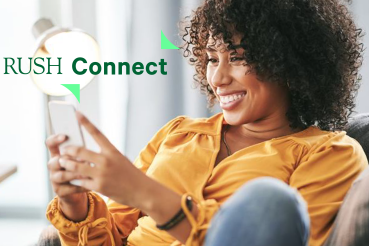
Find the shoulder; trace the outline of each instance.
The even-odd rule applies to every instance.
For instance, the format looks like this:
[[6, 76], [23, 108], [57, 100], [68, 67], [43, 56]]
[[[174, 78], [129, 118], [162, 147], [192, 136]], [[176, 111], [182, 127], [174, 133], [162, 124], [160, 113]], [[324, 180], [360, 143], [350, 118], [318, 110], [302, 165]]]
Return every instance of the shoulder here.
[[347, 135], [345, 131], [325, 131], [313, 126], [307, 129], [296, 136], [293, 137], [293, 140], [304, 146], [305, 152], [305, 159], [309, 159], [311, 156], [319, 154], [324, 155], [330, 155], [336, 158], [342, 157], [349, 158], [358, 159], [362, 162], [367, 163], [366, 157], [364, 152], [360, 144], [354, 139]]
[[182, 115], [175, 118], [168, 122], [162, 129], [167, 131], [167, 134], [171, 134], [183, 132], [193, 132], [202, 134], [213, 135], [217, 135], [219, 131], [218, 131], [221, 126], [223, 121], [223, 117], [222, 113], [219, 113], [207, 118], [193, 118], [186, 116]]
[[354, 139], [347, 135], [345, 131], [326, 131], [322, 130], [317, 127], [312, 126], [307, 129], [294, 138], [294, 140], [302, 144], [307, 147], [311, 151], [315, 151], [322, 147], [326, 148], [334, 146], [340, 146], [349, 145], [355, 147], [360, 147], [360, 144]]

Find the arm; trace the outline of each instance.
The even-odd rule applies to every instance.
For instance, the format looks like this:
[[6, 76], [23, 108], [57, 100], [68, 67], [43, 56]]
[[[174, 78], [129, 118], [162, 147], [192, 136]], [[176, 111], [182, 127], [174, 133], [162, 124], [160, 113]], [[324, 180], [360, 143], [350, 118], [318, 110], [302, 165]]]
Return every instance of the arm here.
[[296, 168], [290, 179], [290, 186], [296, 188], [307, 202], [311, 223], [311, 228], [310, 245], [322, 245], [330, 232], [331, 226], [339, 209], [345, 195], [350, 188], [352, 183], [359, 174], [367, 165], [367, 161], [360, 145], [354, 140], [344, 135], [344, 133], [339, 133], [329, 139], [324, 143], [317, 147], [308, 151]]
[[192, 196], [194, 199], [192, 211], [188, 211], [184, 199], [186, 194], [181, 196], [160, 184], [158, 183], [152, 185], [152, 190], [147, 194], [151, 194], [147, 198], [150, 202], [141, 208], [146, 213], [155, 220], [157, 224], [162, 224], [166, 222], [174, 216], [178, 212], [181, 206], [187, 217], [167, 232], [170, 234], [183, 244], [187, 246], [198, 246], [203, 244], [207, 229], [210, 225], [210, 221], [213, 216], [219, 209], [219, 204], [213, 199], [202, 201], [198, 201]]
[[[111, 245], [109, 237], [113, 238], [116, 244], [121, 245], [123, 241], [127, 238], [130, 233], [137, 225], [137, 221], [143, 214], [139, 209], [120, 204], [112, 200], [108, 200], [107, 204], [95, 193], [89, 191], [87, 199], [88, 203], [88, 211], [80, 221], [73, 221], [68, 219], [64, 214], [58, 203], [58, 196], [49, 204], [47, 211], [47, 217], [50, 221], [59, 231], [62, 242], [68, 245], [77, 245], [79, 241], [79, 235], [82, 241], [88, 239], [88, 243], [102, 245]], [[169, 133], [179, 125], [184, 118], [178, 117], [169, 122], [153, 137], [145, 148], [141, 151], [134, 164], [139, 170], [145, 173], [153, 160], [162, 142]], [[95, 223], [101, 218], [100, 223]], [[87, 231], [83, 228], [89, 228]]]
[[[141, 209], [143, 211], [147, 214], [154, 219], [157, 224], [163, 224], [170, 220], [179, 210], [183, 205], [183, 208], [187, 205], [183, 204], [181, 200], [182, 196], [167, 188], [159, 183], [154, 181], [150, 186], [150, 189], [146, 197], [147, 201]], [[171, 229], [167, 231], [171, 235], [184, 244], [189, 236], [192, 228], [189, 220], [186, 218]], [[196, 217], [198, 213], [198, 208], [194, 202], [192, 212], [192, 216]]]

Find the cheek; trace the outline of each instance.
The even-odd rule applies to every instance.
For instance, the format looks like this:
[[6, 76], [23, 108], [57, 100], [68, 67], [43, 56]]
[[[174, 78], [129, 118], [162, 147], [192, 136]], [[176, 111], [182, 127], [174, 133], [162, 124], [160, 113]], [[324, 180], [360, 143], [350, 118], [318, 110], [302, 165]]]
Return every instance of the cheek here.
[[212, 78], [213, 74], [211, 70], [212, 69], [207, 69], [206, 74], [206, 78], [207, 82], [211, 87], [213, 90], [214, 92], [214, 86], [213, 86], [211, 78]]
[[[256, 107], [259, 112], [268, 112], [279, 109], [279, 108], [284, 107], [286, 98], [285, 92], [284, 94], [281, 90], [281, 89], [275, 86], [265, 86], [263, 85], [258, 88], [253, 88], [256, 89], [252, 92], [253, 94], [253, 106]], [[269, 82], [264, 82], [267, 83]]]
[[246, 67], [242, 66], [237, 66], [237, 67], [231, 70], [232, 74], [232, 76], [242, 83], [247, 85], [250, 80], [255, 80], [254, 76], [247, 74], [248, 70]]
[[206, 78], [208, 83], [211, 84], [211, 80], [212, 76], [211, 71], [208, 67], [206, 70]]
[[243, 80], [244, 85], [247, 90], [247, 94], [244, 101], [243, 108], [246, 112], [254, 116], [261, 114], [270, 108], [273, 107], [273, 100], [274, 95], [270, 94], [274, 92], [272, 92], [267, 88], [263, 86], [262, 82], [259, 81], [251, 76], [246, 80]]
[[256, 106], [257, 105], [259, 109], [262, 109], [266, 107], [270, 107], [274, 105], [271, 104], [273, 96], [273, 95], [270, 94], [270, 91], [265, 88], [256, 86], [250, 90], [251, 98], [254, 102], [252, 103]]

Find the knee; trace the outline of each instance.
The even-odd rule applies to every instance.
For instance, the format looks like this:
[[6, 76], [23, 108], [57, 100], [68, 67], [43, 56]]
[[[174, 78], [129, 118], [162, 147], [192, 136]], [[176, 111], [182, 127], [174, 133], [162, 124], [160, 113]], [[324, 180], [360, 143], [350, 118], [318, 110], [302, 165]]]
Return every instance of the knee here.
[[[210, 231], [214, 235], [223, 231], [229, 231], [233, 236], [247, 240], [250, 245], [306, 245], [309, 233], [309, 218], [305, 203], [297, 191], [281, 181], [270, 177], [263, 177], [248, 182], [239, 188], [220, 208], [220, 209], [214, 217]], [[213, 245], [214, 239], [210, 236], [210, 240], [208, 245]]]
[[306, 204], [298, 192], [283, 182], [277, 179], [269, 177], [263, 177], [252, 180], [246, 183], [237, 190], [229, 199], [224, 205], [224, 209], [230, 206], [237, 206], [237, 209], [241, 209], [241, 211], [243, 207], [249, 207], [251, 203], [260, 208], [258, 209], [264, 209], [260, 211], [282, 212], [285, 211], [292, 215], [292, 211], [297, 209], [299, 212], [304, 213], [306, 212]]
[[38, 241], [37, 246], [61, 246], [61, 243], [59, 238], [58, 231], [51, 225], [50, 225], [42, 231]]

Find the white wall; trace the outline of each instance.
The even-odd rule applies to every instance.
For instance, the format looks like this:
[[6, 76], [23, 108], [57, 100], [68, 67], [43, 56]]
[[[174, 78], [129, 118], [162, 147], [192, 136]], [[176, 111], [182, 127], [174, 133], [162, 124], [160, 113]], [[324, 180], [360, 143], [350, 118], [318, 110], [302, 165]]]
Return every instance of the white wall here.
[[356, 111], [359, 113], [369, 113], [369, 0], [354, 0], [353, 2], [352, 9], [354, 13], [355, 19], [358, 27], [362, 28], [366, 33], [364, 37], [364, 44], [367, 50], [365, 52], [363, 65], [361, 69], [362, 78], [363, 78], [361, 87], [358, 94]]
[[[0, 91], [0, 163], [8, 162], [18, 165], [18, 172], [0, 184], [0, 215], [6, 215], [9, 210], [15, 210], [18, 208], [28, 208], [22, 211], [35, 212], [44, 210], [47, 202], [47, 181], [46, 164], [45, 133], [44, 96], [33, 83], [29, 75], [13, 74], [5, 75], [3, 69], [0, 75], [1, 90]], [[15, 0], [10, 1], [0, 0], [0, 9], [1, 27], [4, 34], [0, 40], [1, 68], [4, 68], [3, 57], [21, 57], [26, 58], [33, 55], [31, 50], [35, 49], [35, 40], [31, 32], [32, 25], [39, 17], [39, 5], [38, 0], [27, 0], [29, 1]]]

